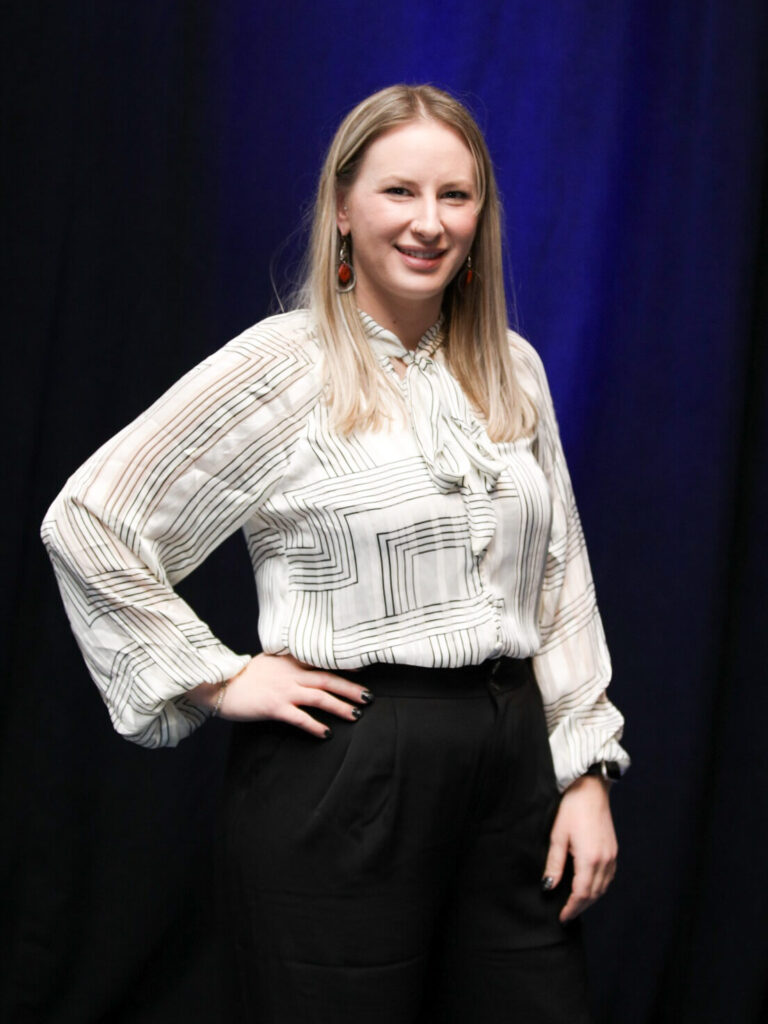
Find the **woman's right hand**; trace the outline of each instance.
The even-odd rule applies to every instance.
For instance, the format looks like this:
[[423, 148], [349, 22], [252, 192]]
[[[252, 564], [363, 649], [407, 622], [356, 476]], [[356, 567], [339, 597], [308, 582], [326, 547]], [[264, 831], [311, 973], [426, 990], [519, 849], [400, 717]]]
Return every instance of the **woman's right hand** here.
[[[239, 673], [226, 683], [223, 698], [218, 705], [218, 717], [234, 721], [279, 720], [298, 727], [320, 738], [326, 738], [330, 733], [327, 725], [314, 719], [304, 708], [316, 708], [350, 721], [357, 720], [363, 713], [358, 705], [371, 703], [373, 696], [370, 691], [332, 672], [305, 666], [290, 655], [273, 655], [262, 653], [254, 657]], [[217, 706], [222, 684], [201, 684], [187, 694], [197, 706], [211, 710]]]

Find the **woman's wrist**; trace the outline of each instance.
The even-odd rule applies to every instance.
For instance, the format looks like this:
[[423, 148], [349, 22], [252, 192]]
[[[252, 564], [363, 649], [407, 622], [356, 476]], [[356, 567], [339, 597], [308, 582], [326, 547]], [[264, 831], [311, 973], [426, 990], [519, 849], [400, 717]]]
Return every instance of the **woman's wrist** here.
[[211, 711], [211, 717], [213, 718], [218, 716], [221, 710], [229, 681], [228, 679], [218, 685], [218, 691], [216, 695], [216, 698]]
[[583, 774], [575, 779], [567, 788], [565, 792], [575, 792], [580, 790], [587, 791], [602, 792], [609, 797], [612, 786], [612, 783], [599, 776], [587, 774]]
[[214, 716], [220, 712], [224, 693], [229, 681], [213, 683], [202, 683], [187, 692], [187, 698], [197, 707], [210, 712]]
[[232, 677], [223, 681], [214, 683], [202, 683], [187, 692], [187, 698], [198, 707], [211, 713], [211, 717], [215, 717], [221, 714], [226, 691], [230, 684], [240, 677], [248, 666], [246, 665]]

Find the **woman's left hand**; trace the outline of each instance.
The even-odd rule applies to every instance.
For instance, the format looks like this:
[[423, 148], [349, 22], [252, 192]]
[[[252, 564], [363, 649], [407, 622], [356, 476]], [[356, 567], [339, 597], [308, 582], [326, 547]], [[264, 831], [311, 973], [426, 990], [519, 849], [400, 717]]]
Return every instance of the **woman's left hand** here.
[[561, 880], [568, 853], [573, 857], [574, 873], [571, 893], [560, 914], [560, 921], [564, 923], [579, 915], [605, 893], [615, 874], [618, 846], [610, 809], [608, 792], [611, 784], [593, 776], [585, 776], [576, 780], [563, 794], [550, 836], [550, 843], [543, 880], [552, 879], [546, 888], [555, 888]]

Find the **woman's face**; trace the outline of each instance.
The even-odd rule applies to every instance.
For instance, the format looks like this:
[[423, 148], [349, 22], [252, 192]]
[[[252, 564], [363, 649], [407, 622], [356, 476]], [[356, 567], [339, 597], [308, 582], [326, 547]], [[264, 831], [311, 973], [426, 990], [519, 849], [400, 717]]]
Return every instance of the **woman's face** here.
[[358, 306], [381, 322], [404, 313], [437, 318], [445, 288], [458, 271], [470, 251], [478, 222], [476, 177], [473, 157], [458, 132], [434, 120], [418, 120], [392, 129], [377, 138], [366, 151], [354, 182], [338, 199], [337, 224], [342, 235], [350, 234], [353, 245], [353, 261], [357, 278], [356, 297]]

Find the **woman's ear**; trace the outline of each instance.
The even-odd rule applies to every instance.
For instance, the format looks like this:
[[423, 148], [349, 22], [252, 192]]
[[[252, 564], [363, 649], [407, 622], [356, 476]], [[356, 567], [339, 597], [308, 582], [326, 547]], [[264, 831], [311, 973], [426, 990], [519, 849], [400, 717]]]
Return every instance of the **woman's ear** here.
[[336, 223], [338, 229], [342, 236], [350, 233], [350, 227], [345, 194], [342, 192], [337, 192]]

